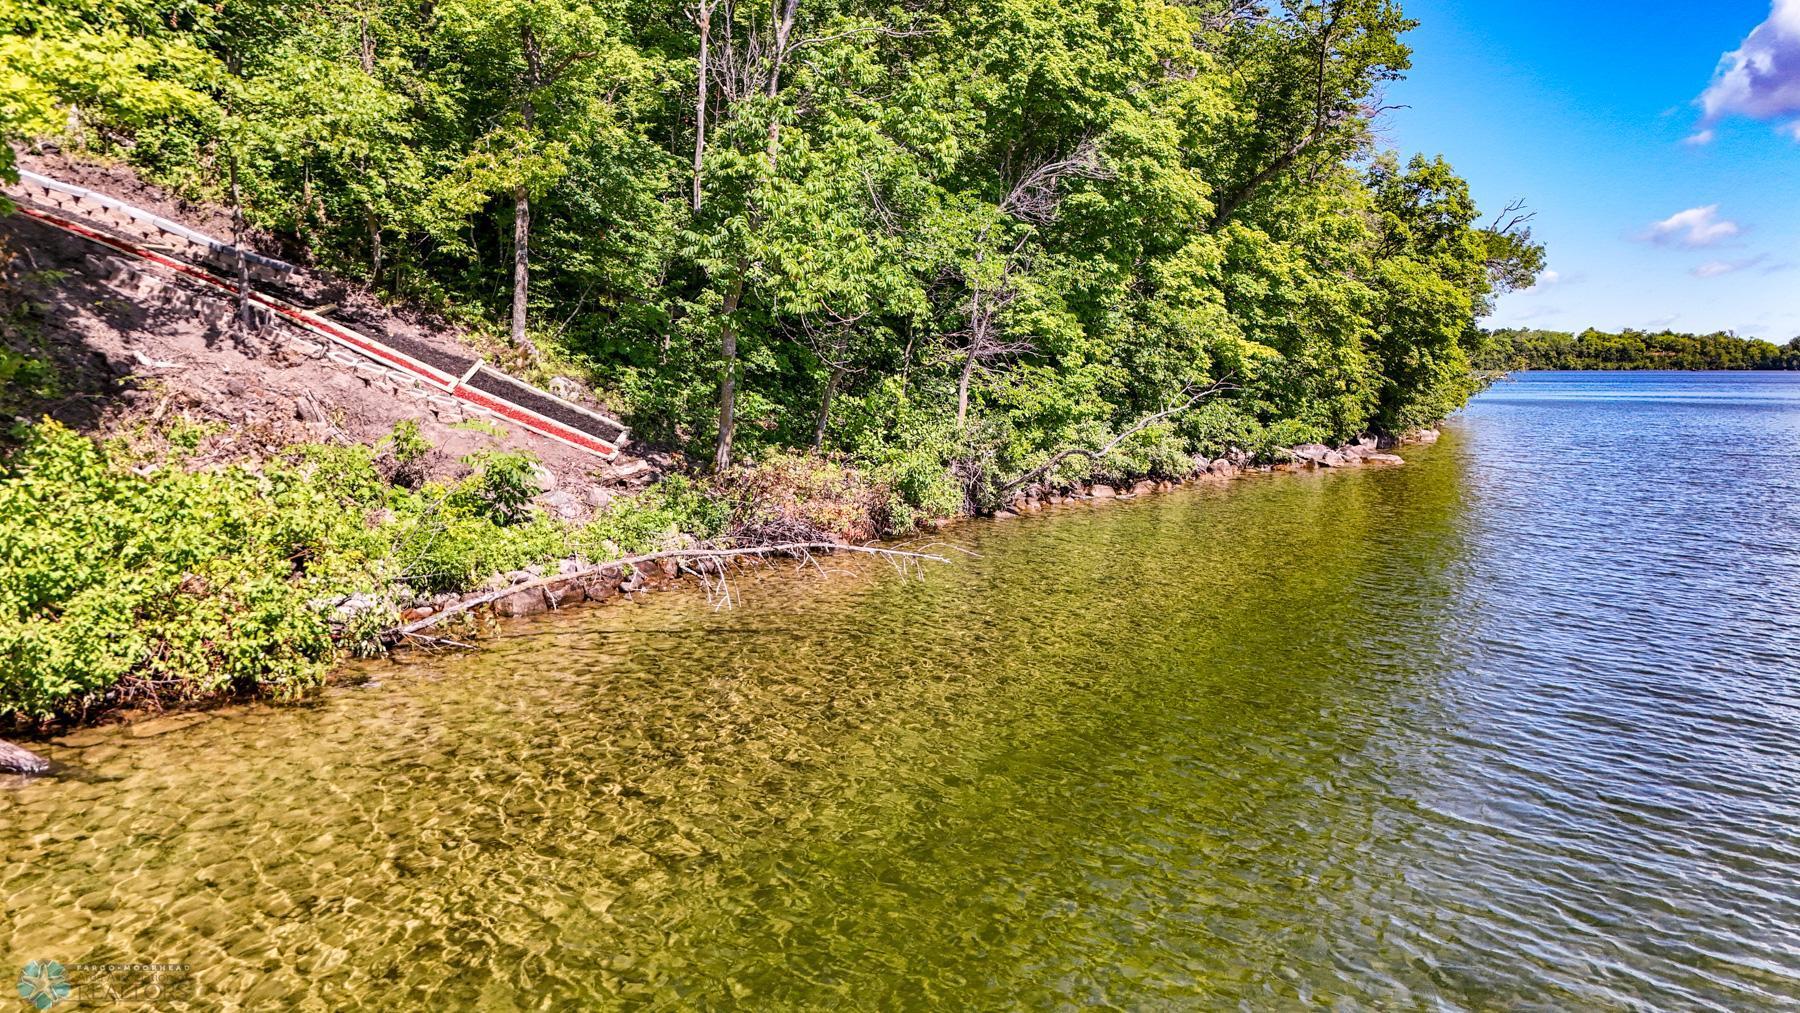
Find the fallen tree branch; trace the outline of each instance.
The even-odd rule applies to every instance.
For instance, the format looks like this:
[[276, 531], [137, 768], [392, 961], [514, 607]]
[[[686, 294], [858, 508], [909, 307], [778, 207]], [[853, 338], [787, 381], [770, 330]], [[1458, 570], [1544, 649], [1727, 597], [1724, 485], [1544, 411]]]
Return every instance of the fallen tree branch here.
[[518, 592], [568, 580], [600, 574], [610, 570], [665, 559], [683, 560], [802, 553], [809, 557], [813, 551], [844, 551], [880, 556], [891, 560], [949, 562], [947, 557], [928, 553], [818, 541], [806, 541], [753, 547], [667, 550], [610, 561], [573, 571], [519, 583], [459, 601], [432, 615], [401, 626], [392, 632], [397, 635], [410, 636], [445, 619]]
[[1076, 447], [1066, 448], [1053, 455], [1045, 462], [1001, 486], [996, 493], [1003, 499], [1008, 493], [1029, 484], [1050, 473], [1057, 466], [1073, 457], [1102, 458], [1131, 437], [1157, 423], [1191, 408], [1205, 398], [1227, 391], [1238, 390], [1237, 386], [1222, 380], [1194, 392], [1183, 401], [1145, 417], [1122, 431], [1098, 449]]

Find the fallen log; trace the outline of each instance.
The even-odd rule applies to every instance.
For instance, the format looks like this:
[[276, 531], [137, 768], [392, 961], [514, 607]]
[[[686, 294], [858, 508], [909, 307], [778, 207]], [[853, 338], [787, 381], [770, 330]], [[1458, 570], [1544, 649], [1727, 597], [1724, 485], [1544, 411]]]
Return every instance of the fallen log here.
[[903, 561], [949, 562], [949, 558], [939, 555], [876, 547], [816, 541], [787, 543], [757, 547], [668, 550], [624, 558], [514, 584], [483, 594], [465, 598], [431, 615], [399, 627], [392, 632], [397, 635], [410, 636], [443, 620], [521, 591], [659, 560], [723, 559], [732, 557], [798, 554], [809, 557], [812, 552], [854, 552]]
[[0, 739], [0, 773], [39, 774], [47, 772], [50, 768], [49, 761], [29, 751]]

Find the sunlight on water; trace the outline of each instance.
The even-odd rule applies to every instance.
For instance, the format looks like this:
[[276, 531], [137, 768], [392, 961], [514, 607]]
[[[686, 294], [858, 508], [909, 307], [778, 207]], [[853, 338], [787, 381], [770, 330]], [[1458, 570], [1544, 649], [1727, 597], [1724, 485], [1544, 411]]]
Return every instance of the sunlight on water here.
[[788, 1007], [1288, 1006], [1346, 1000], [1369, 1006], [1754, 1008], [1796, 1003], [1800, 967], [1800, 377], [1530, 374], [1494, 388], [1406, 468], [1297, 475], [958, 529], [947, 540], [978, 554], [911, 580], [868, 560], [831, 560], [829, 577], [781, 569], [743, 581], [744, 606], [724, 612], [687, 593], [516, 623], [479, 655], [367, 666], [368, 685], [335, 689], [320, 702], [79, 732], [45, 746], [67, 775], [0, 792], [0, 952], [25, 960], [187, 962], [203, 1007], [506, 1009], [628, 1005]]

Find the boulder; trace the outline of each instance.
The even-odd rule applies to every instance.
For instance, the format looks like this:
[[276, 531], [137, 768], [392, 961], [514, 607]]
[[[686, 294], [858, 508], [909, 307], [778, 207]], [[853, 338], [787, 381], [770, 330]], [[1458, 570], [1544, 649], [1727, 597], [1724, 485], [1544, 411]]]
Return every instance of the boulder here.
[[400, 613], [400, 618], [403, 623], [410, 623], [429, 618], [437, 612], [436, 608], [429, 606], [421, 606], [404, 610]]
[[590, 485], [583, 492], [582, 496], [583, 500], [591, 509], [598, 510], [608, 506], [614, 498], [612, 493], [596, 485]]
[[1015, 519], [1020, 515], [1010, 510], [1003, 509], [996, 511], [993, 515], [993, 519], [998, 520]]
[[547, 611], [551, 606], [547, 600], [542, 587], [532, 587], [519, 590], [497, 599], [492, 603], [495, 614], [504, 617], [519, 617], [537, 614]]
[[1144, 495], [1155, 491], [1156, 487], [1156, 483], [1152, 480], [1145, 479], [1138, 482], [1133, 485], [1131, 491], [1133, 495]]
[[610, 567], [603, 570], [585, 575], [580, 579], [583, 583], [586, 599], [590, 601], [598, 601], [617, 593], [624, 576], [618, 567]]
[[384, 603], [378, 598], [369, 594], [357, 593], [342, 598], [337, 604], [333, 612], [333, 618], [340, 622], [348, 622], [360, 614], [381, 607]]
[[1089, 494], [1092, 498], [1099, 499], [1105, 499], [1117, 497], [1117, 491], [1110, 485], [1095, 483], [1089, 490]]
[[43, 774], [51, 768], [49, 762], [41, 756], [0, 739], [0, 773], [31, 774]]
[[1316, 463], [1322, 466], [1330, 468], [1343, 467], [1353, 463], [1356, 459], [1348, 457], [1341, 452], [1333, 450], [1322, 457]]
[[1424, 428], [1415, 432], [1412, 436], [1413, 441], [1417, 443], [1427, 445], [1434, 444], [1440, 439], [1440, 432], [1434, 428]]
[[566, 490], [555, 490], [536, 497], [536, 502], [545, 512], [564, 520], [575, 520], [586, 514], [586, 508], [582, 500]]
[[1210, 462], [1209, 469], [1210, 473], [1222, 477], [1229, 478], [1235, 476], [1239, 470], [1238, 466], [1228, 459], [1221, 457]]
[[1299, 444], [1289, 449], [1289, 453], [1297, 460], [1315, 463], [1321, 463], [1327, 455], [1331, 454], [1331, 448], [1319, 443]]
[[582, 579], [573, 577], [544, 585], [542, 589], [547, 605], [551, 608], [560, 608], [581, 603], [587, 599], [586, 589]]
[[635, 460], [614, 465], [605, 476], [614, 483], [628, 483], [640, 481], [647, 481], [653, 476], [654, 466], [650, 462], [642, 460]]
[[1396, 455], [1385, 453], [1374, 453], [1363, 459], [1369, 464], [1388, 465], [1402, 465], [1406, 463], [1404, 459]]

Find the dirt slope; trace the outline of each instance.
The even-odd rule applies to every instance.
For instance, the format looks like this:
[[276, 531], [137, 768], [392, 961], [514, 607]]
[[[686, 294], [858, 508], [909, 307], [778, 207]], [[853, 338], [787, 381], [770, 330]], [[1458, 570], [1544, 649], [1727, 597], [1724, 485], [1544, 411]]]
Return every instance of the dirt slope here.
[[[625, 487], [644, 485], [669, 462], [639, 460], [628, 451], [609, 463], [563, 444], [490, 420], [473, 422], [462, 406], [438, 404], [376, 372], [346, 364], [315, 336], [275, 319], [248, 331], [235, 325], [235, 299], [170, 271], [123, 255], [17, 213], [0, 221], [0, 311], [0, 345], [57, 364], [61, 383], [52, 397], [15, 405], [15, 410], [46, 414], [89, 432], [121, 432], [180, 416], [213, 429], [194, 456], [196, 463], [255, 459], [297, 442], [375, 442], [405, 418], [415, 420], [436, 449], [426, 467], [431, 477], [454, 478], [466, 471], [461, 458], [486, 448], [527, 449], [544, 464], [547, 509], [577, 518]], [[361, 287], [317, 272], [302, 270], [291, 295], [309, 304], [331, 306], [331, 316], [376, 337], [394, 334], [461, 354], [479, 354], [442, 322], [382, 305]], [[222, 210], [175, 201], [123, 170], [38, 157], [22, 159], [27, 168], [100, 191], [222, 238], [230, 237], [229, 215]], [[572, 385], [558, 385], [558, 394], [604, 409]], [[284, 252], [266, 241], [248, 244], [278, 257]]]

